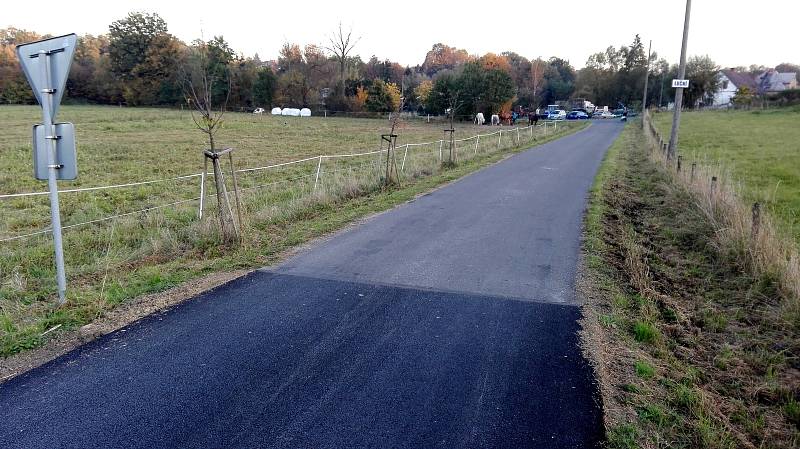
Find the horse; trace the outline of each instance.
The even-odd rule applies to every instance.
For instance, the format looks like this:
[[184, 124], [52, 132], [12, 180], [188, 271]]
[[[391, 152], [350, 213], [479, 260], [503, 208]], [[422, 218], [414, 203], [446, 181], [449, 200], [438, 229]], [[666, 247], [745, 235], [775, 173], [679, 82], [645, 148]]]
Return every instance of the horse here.
[[500, 113], [499, 117], [501, 121], [501, 123], [505, 123], [510, 126], [511, 126], [512, 122], [512, 113], [508, 111], [505, 111]]
[[477, 113], [474, 119], [474, 124], [481, 125], [482, 125], [485, 123], [485, 119], [483, 113], [479, 112], [480, 113]]
[[500, 120], [500, 116], [496, 114], [493, 114], [491, 117], [491, 124], [492, 126], [499, 125], [501, 124]]

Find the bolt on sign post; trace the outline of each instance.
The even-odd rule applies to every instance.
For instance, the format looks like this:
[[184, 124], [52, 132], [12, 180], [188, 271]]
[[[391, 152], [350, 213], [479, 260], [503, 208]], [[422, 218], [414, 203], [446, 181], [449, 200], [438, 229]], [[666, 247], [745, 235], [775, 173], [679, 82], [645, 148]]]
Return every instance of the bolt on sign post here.
[[77, 38], [75, 33], [16, 46], [16, 51], [20, 64], [35, 95], [42, 108], [42, 123], [34, 125], [32, 134], [34, 173], [36, 179], [48, 181], [53, 239], [54, 243], [59, 303], [63, 304], [66, 299], [66, 285], [57, 180], [71, 180], [77, 177], [76, 151], [74, 125], [70, 123], [54, 123], [64, 91], [74, 53]]

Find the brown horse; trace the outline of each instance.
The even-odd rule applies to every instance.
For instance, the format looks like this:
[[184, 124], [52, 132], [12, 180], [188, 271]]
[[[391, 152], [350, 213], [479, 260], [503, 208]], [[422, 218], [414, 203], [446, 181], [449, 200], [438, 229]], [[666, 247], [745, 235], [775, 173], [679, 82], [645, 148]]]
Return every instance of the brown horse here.
[[501, 123], [506, 124], [511, 127], [512, 121], [512, 113], [509, 111], [501, 111], [499, 115], [500, 117]]

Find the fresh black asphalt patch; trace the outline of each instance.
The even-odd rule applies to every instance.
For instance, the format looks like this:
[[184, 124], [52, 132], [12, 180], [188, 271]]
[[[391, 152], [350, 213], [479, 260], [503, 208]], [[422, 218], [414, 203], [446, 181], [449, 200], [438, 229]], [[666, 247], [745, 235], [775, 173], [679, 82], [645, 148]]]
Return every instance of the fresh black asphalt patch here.
[[120, 332], [112, 333], [52, 363], [5, 384], [0, 391], [0, 440], [9, 448], [125, 447], [129, 448], [292, 447], [533, 447], [542, 448], [589, 447], [601, 438], [601, 415], [595, 401], [590, 369], [581, 358], [576, 336], [579, 308], [546, 303], [327, 280], [256, 272], [162, 314], [148, 318]]
[[602, 412], [591, 372], [578, 347], [579, 298], [575, 298], [574, 281], [585, 196], [602, 156], [621, 128], [616, 124], [604, 123], [504, 161], [325, 241], [271, 271], [258, 271], [92, 342], [54, 361], [0, 385], [0, 448], [256, 448], [445, 447], [595, 448], [603, 438]]

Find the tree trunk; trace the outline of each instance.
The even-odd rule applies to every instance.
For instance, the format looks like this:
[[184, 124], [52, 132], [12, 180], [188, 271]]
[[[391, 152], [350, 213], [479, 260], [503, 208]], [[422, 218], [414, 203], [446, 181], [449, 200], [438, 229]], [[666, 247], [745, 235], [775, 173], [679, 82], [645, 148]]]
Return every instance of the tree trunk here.
[[340, 77], [341, 93], [343, 97], [346, 97], [345, 86], [345, 81], [346, 57], [343, 56], [340, 63]]
[[[220, 224], [220, 230], [225, 242], [232, 241], [235, 237], [230, 231], [230, 226], [226, 226], [225, 212], [230, 208], [227, 197], [219, 159], [216, 155], [214, 138], [213, 134], [209, 134], [210, 151], [213, 156], [212, 161], [218, 205], [218, 213]], [[232, 215], [229, 219], [233, 220]], [[235, 235], [235, 228], [233, 233]]]

